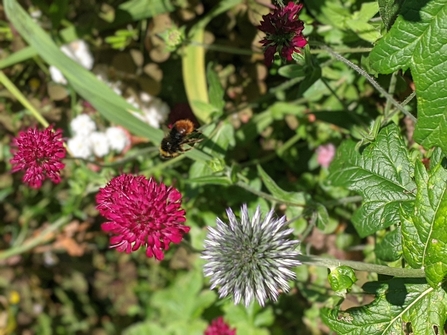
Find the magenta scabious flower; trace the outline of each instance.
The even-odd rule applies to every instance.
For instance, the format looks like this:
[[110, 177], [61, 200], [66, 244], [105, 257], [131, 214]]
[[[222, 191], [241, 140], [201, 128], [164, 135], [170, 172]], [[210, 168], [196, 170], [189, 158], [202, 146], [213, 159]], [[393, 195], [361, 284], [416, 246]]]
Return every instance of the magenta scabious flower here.
[[66, 165], [62, 162], [66, 154], [66, 150], [63, 143], [62, 130], [54, 130], [51, 126], [43, 130], [39, 130], [36, 128], [30, 128], [25, 131], [19, 132], [18, 136], [14, 138], [11, 144], [11, 152], [13, 156], [10, 161], [12, 168], [12, 172], [16, 172], [22, 170], [26, 171], [22, 180], [33, 188], [40, 188], [44, 180], [49, 179], [56, 184], [61, 181], [60, 172]]
[[164, 251], [168, 250], [170, 243], [179, 244], [184, 234], [189, 232], [190, 227], [183, 225], [185, 221], [185, 212], [181, 207], [181, 193], [176, 189], [142, 176], [136, 176], [129, 174], [123, 174], [114, 178], [104, 187], [100, 189], [96, 197], [98, 212], [109, 221], [102, 224], [101, 229], [113, 235], [110, 240], [111, 248], [115, 248], [120, 252], [130, 253], [137, 250], [141, 247], [145, 247], [147, 257], [154, 257], [158, 260], [164, 259]]
[[263, 20], [258, 27], [258, 29], [266, 34], [266, 35], [261, 42], [264, 48], [265, 62], [267, 66], [271, 65], [273, 61], [275, 53], [279, 52], [281, 58], [287, 61], [292, 61], [292, 53], [296, 52], [300, 53], [300, 49], [307, 45], [307, 41], [302, 34], [304, 28], [304, 24], [302, 20], [299, 20], [299, 13], [303, 7], [303, 4], [295, 4], [294, 2], [290, 2], [284, 7], [276, 7], [273, 12], [262, 16]]
[[236, 329], [230, 329], [229, 325], [225, 323], [225, 322], [222, 317], [218, 317], [218, 318], [212, 321], [212, 322], [205, 331], [204, 335], [236, 335]]

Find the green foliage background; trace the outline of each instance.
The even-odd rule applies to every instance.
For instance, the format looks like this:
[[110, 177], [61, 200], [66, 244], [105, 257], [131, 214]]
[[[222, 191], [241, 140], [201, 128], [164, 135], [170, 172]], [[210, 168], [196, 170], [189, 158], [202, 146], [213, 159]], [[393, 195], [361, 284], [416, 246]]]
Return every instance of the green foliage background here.
[[[5, 0], [0, 8], [1, 77], [0, 96], [0, 191], [1, 207], [0, 270], [1, 334], [176, 334], [202, 334], [211, 320], [220, 315], [241, 334], [432, 334], [432, 328], [442, 333], [446, 319], [444, 278], [447, 274], [445, 221], [447, 204], [445, 160], [447, 135], [445, 79], [447, 75], [447, 1], [443, 0], [330, 0], [304, 1], [305, 35], [310, 45], [295, 64], [283, 65], [278, 59], [270, 69], [265, 67], [256, 26], [269, 9], [257, 2], [233, 0], [195, 2], [144, 0], [90, 2], [38, 1], [26, 4]], [[295, 238], [300, 239], [302, 252], [399, 268], [423, 269], [426, 278], [391, 278], [341, 267], [328, 274], [325, 268], [304, 265], [296, 269], [297, 278], [289, 294], [282, 294], [278, 303], [265, 306], [234, 306], [230, 300], [220, 300], [201, 273], [203, 262], [196, 251], [202, 249], [207, 226], [215, 225], [216, 216], [225, 219], [225, 207], [237, 209], [245, 202], [252, 211], [258, 204], [265, 212], [271, 208], [290, 219]], [[121, 171], [150, 175], [182, 191], [190, 231], [188, 245], [172, 246], [162, 263], [146, 258], [143, 252], [120, 254], [108, 247], [108, 237], [99, 229], [103, 219], [96, 213], [94, 197], [98, 189]], [[32, 190], [22, 184], [20, 175], [10, 173], [10, 140], [19, 130], [43, 120], [63, 129], [66, 136], [70, 136], [69, 121], [84, 110], [87, 101], [96, 112], [93, 119], [102, 127], [113, 124], [122, 126], [140, 139], [124, 157], [108, 157], [98, 163], [99, 169], [79, 160], [67, 160], [63, 183]], [[90, 43], [96, 62], [116, 71], [132, 90], [158, 95], [172, 106], [188, 103], [200, 123], [205, 140], [193, 150], [171, 161], [160, 160], [157, 148], [164, 131], [150, 127], [129, 113], [133, 107], [93, 74], [60, 52], [60, 45], [81, 38]], [[167, 17], [185, 30], [189, 42], [170, 54], [155, 33], [161, 19]], [[329, 143], [336, 145], [337, 154], [329, 169], [319, 166], [316, 148]], [[52, 84], [47, 66], [58, 67], [70, 83], [65, 87]], [[354, 70], [357, 65], [367, 71], [385, 90], [379, 93], [372, 82]], [[37, 21], [28, 14], [37, 9], [43, 14]], [[353, 63], [343, 62], [333, 54], [334, 50]], [[158, 71], [144, 71], [146, 64]]]

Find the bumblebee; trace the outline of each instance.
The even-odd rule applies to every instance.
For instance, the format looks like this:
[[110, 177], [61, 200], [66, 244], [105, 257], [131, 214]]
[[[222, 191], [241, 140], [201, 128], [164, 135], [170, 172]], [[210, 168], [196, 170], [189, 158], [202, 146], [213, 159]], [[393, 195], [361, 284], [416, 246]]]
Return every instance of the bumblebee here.
[[[201, 133], [195, 129], [193, 122], [188, 119], [183, 119], [175, 122], [172, 126], [169, 132], [166, 136], [162, 141], [159, 148], [160, 156], [164, 159], [168, 159], [176, 157], [185, 152], [191, 149], [194, 144], [202, 140], [200, 137]], [[182, 145], [189, 145], [189, 147], [185, 149]]]

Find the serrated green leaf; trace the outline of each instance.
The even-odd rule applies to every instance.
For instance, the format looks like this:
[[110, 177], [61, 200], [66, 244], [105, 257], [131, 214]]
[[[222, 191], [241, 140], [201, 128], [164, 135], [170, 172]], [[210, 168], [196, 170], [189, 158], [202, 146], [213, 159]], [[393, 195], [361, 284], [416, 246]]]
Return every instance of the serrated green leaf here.
[[427, 172], [424, 165], [417, 161], [415, 172], [415, 178], [418, 188], [414, 207], [414, 211], [410, 218], [402, 212], [402, 231], [404, 256], [407, 261], [412, 267], [417, 268], [423, 267], [427, 276], [427, 281], [434, 287], [443, 280], [447, 273], [447, 233], [446, 229], [447, 219], [447, 171], [440, 165]]
[[420, 279], [413, 279], [395, 278], [386, 282], [380, 282], [368, 283], [363, 287], [365, 291], [376, 295], [375, 300], [370, 304], [360, 307], [351, 308], [345, 311], [340, 311], [339, 308], [331, 309], [325, 308], [322, 312], [322, 321], [339, 335], [345, 334], [356, 335], [402, 335], [409, 334], [408, 329], [412, 329], [412, 334], [424, 335], [435, 334], [432, 329], [436, 328], [442, 332], [447, 316], [447, 295], [445, 289], [440, 287], [434, 289]]
[[402, 234], [402, 248], [403, 256], [407, 263], [413, 268], [419, 268], [422, 266], [423, 250], [423, 245], [421, 241], [413, 219], [412, 212], [407, 212], [401, 208], [400, 215], [402, 222], [401, 232]]
[[404, 0], [378, 0], [379, 8], [380, 15], [385, 26], [387, 30], [389, 30], [394, 22], [399, 12], [401, 6]]
[[418, 120], [413, 138], [426, 148], [440, 146], [447, 153], [447, 120], [445, 109], [447, 102], [446, 80], [447, 76], [447, 54], [444, 49], [447, 44], [447, 0], [436, 0], [425, 2], [418, 0], [406, 0], [403, 5], [401, 12], [387, 35], [377, 43], [370, 55], [370, 63], [372, 68], [381, 73], [391, 73], [397, 70], [410, 68], [415, 85], [418, 99]]
[[383, 261], [388, 262], [393, 262], [399, 259], [402, 255], [402, 247], [401, 228], [397, 227], [396, 229], [390, 232], [376, 245], [375, 249], [375, 253], [378, 258]]
[[[447, 274], [447, 232], [446, 228], [447, 220], [447, 172], [440, 164], [430, 172], [423, 194], [419, 197], [416, 197], [415, 209], [413, 220], [415, 224], [425, 248], [426, 252], [422, 260], [422, 266], [425, 266], [425, 272], [427, 276], [427, 280], [433, 287], [442, 281]], [[420, 170], [425, 168], [420, 162], [419, 164]]]
[[304, 205], [306, 202], [306, 198], [304, 192], [288, 192], [281, 189], [270, 177], [262, 168], [262, 167], [258, 165], [257, 168], [259, 174], [264, 184], [269, 191], [273, 196], [279, 200], [299, 205]]
[[336, 157], [330, 167], [329, 181], [336, 186], [342, 186], [359, 193], [363, 196], [363, 202], [361, 208], [354, 213], [352, 220], [357, 231], [361, 237], [365, 237], [389, 226], [400, 223], [400, 206], [406, 211], [412, 211], [414, 197], [413, 193], [416, 187], [412, 179], [413, 169], [410, 162], [407, 148], [399, 133], [398, 127], [394, 124], [389, 124], [380, 131], [375, 141], [367, 146], [361, 154], [355, 150], [355, 142], [347, 141], [337, 149]]
[[343, 291], [348, 289], [352, 287], [352, 286], [357, 280], [355, 275], [355, 271], [350, 267], [346, 266], [339, 266], [331, 271], [328, 276], [328, 280], [331, 286], [334, 291]]

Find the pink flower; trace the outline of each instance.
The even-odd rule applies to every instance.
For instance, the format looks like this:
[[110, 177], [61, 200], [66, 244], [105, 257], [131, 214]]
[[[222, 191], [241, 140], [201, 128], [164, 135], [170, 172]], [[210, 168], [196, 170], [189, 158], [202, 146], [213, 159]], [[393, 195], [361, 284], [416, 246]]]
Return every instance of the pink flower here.
[[300, 53], [300, 49], [307, 45], [307, 41], [302, 34], [304, 27], [303, 21], [299, 20], [299, 13], [303, 6], [303, 4], [295, 4], [294, 2], [290, 2], [284, 7], [276, 7], [273, 12], [262, 16], [263, 19], [257, 29], [267, 34], [266, 35], [261, 42], [264, 48], [265, 60], [266, 65], [270, 66], [273, 61], [275, 53], [279, 52], [281, 58], [287, 61], [292, 61], [292, 53], [296, 52]]
[[335, 155], [336, 147], [331, 143], [328, 144], [319, 146], [316, 151], [317, 155], [317, 160], [320, 165], [325, 168], [328, 168]]
[[53, 182], [57, 184], [61, 181], [60, 172], [66, 165], [61, 160], [65, 158], [66, 152], [62, 137], [62, 130], [54, 130], [51, 126], [41, 131], [36, 128], [29, 128], [25, 131], [19, 132], [18, 136], [14, 138], [11, 144], [11, 152], [13, 157], [10, 161], [12, 168], [12, 172], [16, 172], [22, 170], [26, 171], [22, 180], [33, 188], [40, 188], [44, 180], [48, 178]]
[[137, 250], [141, 247], [145, 247], [147, 257], [155, 257], [158, 261], [164, 258], [164, 251], [168, 250], [170, 243], [180, 244], [184, 234], [189, 232], [190, 227], [183, 225], [185, 221], [185, 212], [181, 207], [181, 193], [176, 189], [154, 181], [143, 176], [136, 176], [129, 174], [123, 174], [114, 178], [104, 187], [100, 189], [96, 197], [98, 211], [109, 221], [101, 225], [102, 230], [113, 234], [110, 240], [111, 246], [121, 252], [129, 253]]
[[205, 331], [204, 335], [236, 335], [236, 329], [231, 330], [229, 326], [224, 321], [222, 317], [218, 317], [218, 318], [212, 321], [212, 322]]

